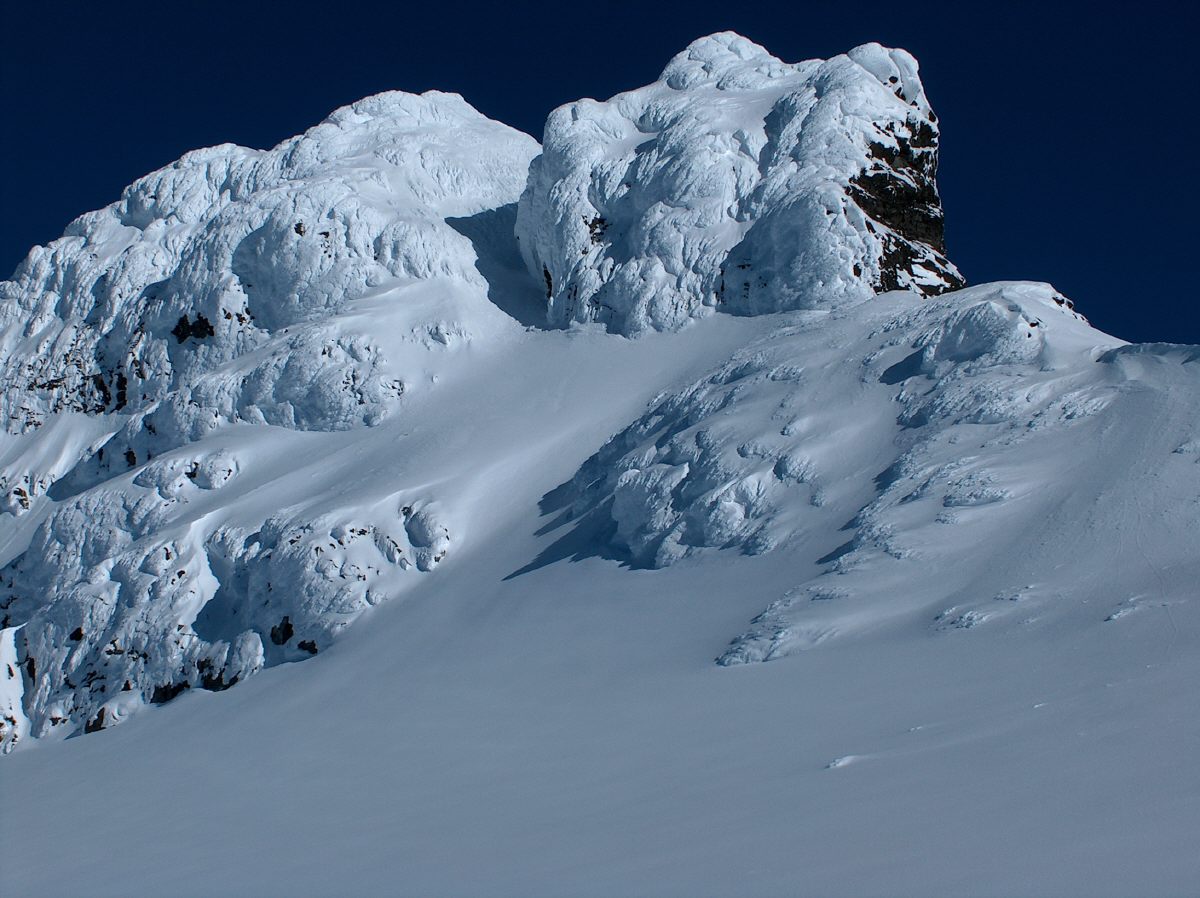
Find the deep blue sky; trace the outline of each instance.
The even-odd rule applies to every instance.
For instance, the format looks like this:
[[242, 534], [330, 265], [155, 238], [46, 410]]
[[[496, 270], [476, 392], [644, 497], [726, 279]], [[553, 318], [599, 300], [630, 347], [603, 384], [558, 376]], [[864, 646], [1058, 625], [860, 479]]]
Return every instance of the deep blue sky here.
[[928, 93], [943, 125], [941, 189], [947, 213], [949, 254], [973, 283], [1006, 278], [1049, 280], [1069, 295], [1097, 326], [1128, 339], [1200, 343], [1200, 311], [1195, 300], [1196, 252], [1190, 238], [1197, 201], [1197, 15], [1187, 3], [1088, 4], [1022, 3], [723, 2], [375, 3], [331, 0], [320, 4], [175, 0], [153, 3], [6, 3], [0, 21], [6, 40], [0, 59], [3, 134], [0, 138], [0, 268], [6, 276], [31, 245], [55, 238], [73, 216], [115, 200], [124, 184], [193, 148], [228, 141], [265, 148], [319, 121], [335, 107], [385, 89], [457, 91], [488, 115], [539, 136], [546, 112], [581, 95], [602, 98], [652, 80], [673, 54], [697, 36], [724, 29], [740, 31], [787, 61], [828, 56], [873, 39], [917, 54]]

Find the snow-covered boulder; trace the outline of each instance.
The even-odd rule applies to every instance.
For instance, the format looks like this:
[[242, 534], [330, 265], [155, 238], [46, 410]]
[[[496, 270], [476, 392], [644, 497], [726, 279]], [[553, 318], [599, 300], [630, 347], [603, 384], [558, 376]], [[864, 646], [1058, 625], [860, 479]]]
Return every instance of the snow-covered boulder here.
[[516, 227], [527, 267], [545, 285], [552, 323], [600, 321], [619, 334], [672, 328], [712, 307], [739, 314], [833, 307], [891, 289], [912, 289], [928, 296], [961, 286], [964, 280], [945, 256], [942, 211], [936, 187], [938, 127], [918, 76], [916, 62], [907, 52], [868, 44], [831, 59], [786, 64], [743, 37], [724, 32], [698, 40], [671, 61], [656, 83], [603, 101], [581, 100], [556, 109], [546, 122], [543, 152], [532, 164]]

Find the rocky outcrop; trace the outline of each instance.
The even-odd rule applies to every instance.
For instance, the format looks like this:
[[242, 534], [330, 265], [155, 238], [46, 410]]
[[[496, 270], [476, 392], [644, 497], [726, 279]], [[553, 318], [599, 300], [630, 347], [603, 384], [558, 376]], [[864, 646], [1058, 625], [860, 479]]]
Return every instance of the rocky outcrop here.
[[517, 228], [528, 269], [545, 284], [552, 324], [596, 321], [621, 334], [672, 328], [713, 308], [741, 315], [836, 306], [865, 299], [882, 290], [909, 289], [928, 296], [964, 285], [962, 277], [945, 255], [941, 207], [936, 188], [938, 126], [909, 53], [868, 44], [829, 60], [785, 64], [745, 38], [726, 33], [698, 40], [671, 61], [656, 83], [600, 102], [585, 99], [556, 110], [547, 121], [542, 155], [535, 160], [519, 208]]

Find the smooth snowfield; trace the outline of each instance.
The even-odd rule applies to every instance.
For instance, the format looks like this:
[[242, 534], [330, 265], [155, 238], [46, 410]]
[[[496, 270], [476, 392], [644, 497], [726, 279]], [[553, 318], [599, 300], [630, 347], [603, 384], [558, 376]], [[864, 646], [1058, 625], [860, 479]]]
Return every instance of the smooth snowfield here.
[[[629, 341], [592, 332], [521, 334], [502, 366], [481, 365], [436, 397], [449, 411], [435, 430], [403, 437], [395, 421], [396, 452], [359, 456], [362, 471], [403, 470], [456, 483], [457, 518], [472, 522], [457, 553], [398, 602], [373, 608], [327, 651], [306, 662], [271, 668], [226, 693], [192, 693], [116, 729], [12, 754], [4, 760], [3, 883], [5, 894], [700, 894], [1187, 894], [1200, 876], [1195, 846], [1200, 811], [1197, 621], [1195, 601], [1177, 602], [1195, 583], [1155, 567], [1155, 545], [1122, 558], [1147, 584], [1137, 612], [1106, 621], [1120, 606], [1101, 590], [1106, 574], [1068, 561], [1087, 537], [1066, 538], [1064, 568], [1087, 581], [1040, 624], [937, 629], [934, 608], [855, 639], [835, 640], [773, 663], [721, 668], [711, 662], [752, 615], [807, 576], [818, 548], [748, 557], [729, 551], [701, 553], [661, 570], [632, 570], [596, 557], [564, 558], [509, 578], [553, 545], [560, 533], [537, 507], [612, 432], [647, 405], [656, 384], [687, 383], [739, 345], [784, 325], [775, 317], [710, 319], [678, 333]], [[1008, 558], [991, 557], [983, 592], [1009, 580]], [[1119, 481], [1114, 471], [1087, 476], [1101, 492]], [[1195, 500], [1150, 494], [1151, 506]], [[1136, 459], [1126, 476], [1153, 484], [1141, 469]]]

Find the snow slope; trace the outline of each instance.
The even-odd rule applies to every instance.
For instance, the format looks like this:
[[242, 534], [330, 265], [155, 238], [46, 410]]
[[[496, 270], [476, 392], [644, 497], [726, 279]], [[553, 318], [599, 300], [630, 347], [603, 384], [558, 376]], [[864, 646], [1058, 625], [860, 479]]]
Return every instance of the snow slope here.
[[[0, 465], [9, 505], [0, 514], [0, 712], [3, 734], [0, 889], [7, 894], [1089, 894], [1188, 894], [1200, 878], [1199, 703], [1193, 685], [1200, 670], [1200, 347], [1128, 344], [1097, 331], [1050, 285], [1015, 281], [964, 288], [939, 249], [893, 231], [855, 198], [875, 131], [933, 126], [910, 56], [870, 45], [833, 60], [786, 65], [735, 35], [696, 41], [651, 87], [553, 113], [544, 149], [446, 94], [371, 97], [266, 154], [230, 147], [200, 152], [133, 185], [120, 203], [76, 221], [61, 242], [34, 251], [3, 290], [4, 410]], [[754, 266], [776, 265], [751, 304], [708, 301], [727, 260], [751, 251]], [[845, 211], [821, 236], [795, 227], [824, 197]], [[652, 113], [667, 117], [641, 155], [624, 130]], [[606, 318], [569, 303], [571, 288], [620, 301]], [[730, 194], [714, 204], [692, 175], [706, 169]], [[617, 170], [638, 176], [625, 199], [604, 193]], [[750, 155], [724, 152], [737, 120]], [[597, 244], [582, 219], [608, 221]], [[887, 240], [907, 240], [902, 266]]]
[[[966, 597], [1011, 613], [970, 628], [942, 626], [943, 597], [896, 591], [900, 607], [877, 626], [842, 630], [792, 658], [729, 668], [713, 664], [755, 613], [822, 571], [818, 559], [847, 538], [834, 530], [809, 544], [749, 556], [732, 549], [699, 551], [663, 569], [630, 569], [596, 556], [594, 542], [558, 547], [557, 511], [539, 514], [539, 502], [652, 399], [650, 383], [692, 383], [741, 346], [801, 319], [714, 317], [676, 334], [623, 341], [593, 332], [522, 334], [506, 356], [445, 385], [470, 426], [451, 423], [354, 456], [367, 475], [456, 480], [447, 501], [467, 526], [455, 551], [398, 602], [378, 605], [312, 660], [274, 667], [218, 695], [195, 689], [121, 727], [8, 755], [1, 771], [9, 814], [0, 815], [4, 889], [15, 894], [272, 894], [287, 889], [313, 894], [1188, 894], [1200, 870], [1194, 847], [1200, 813], [1200, 777], [1193, 761], [1198, 740], [1195, 579], [1174, 555], [1190, 536], [1156, 514], [1130, 515], [1119, 503], [1140, 483], [1145, 507], [1173, 515], [1195, 511], [1195, 493], [1181, 499], [1162, 464], [1200, 467], [1151, 429], [1135, 433], [1144, 457], [1080, 440], [1071, 447], [1079, 471], [1110, 450], [1114, 465], [1071, 478], [1090, 516], [1066, 532], [1055, 523], [1010, 537], [1057, 553], [1056, 587], [1074, 578], [1079, 588], [1010, 602], [993, 597], [1026, 583], [1008, 555], [969, 538], [971, 522], [936, 526], [961, 536], [956, 563], [983, 552], [983, 578]], [[881, 597], [853, 595], [810, 605], [850, 613]], [[1087, 533], [1104, 533], [1103, 551], [1124, 544], [1116, 565], [1090, 549]], [[914, 563], [884, 556], [872, 560], [897, 578]], [[1081, 422], [1086, 434], [1102, 430], [1103, 413]], [[856, 495], [841, 505], [845, 517], [865, 501]], [[64, 846], [67, 818], [82, 836]], [[1151, 357], [1151, 369], [1179, 365], [1169, 358]]]

